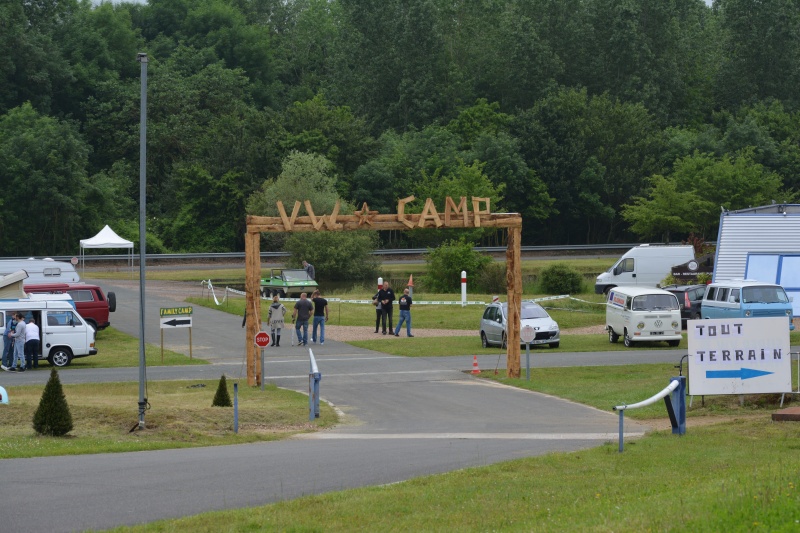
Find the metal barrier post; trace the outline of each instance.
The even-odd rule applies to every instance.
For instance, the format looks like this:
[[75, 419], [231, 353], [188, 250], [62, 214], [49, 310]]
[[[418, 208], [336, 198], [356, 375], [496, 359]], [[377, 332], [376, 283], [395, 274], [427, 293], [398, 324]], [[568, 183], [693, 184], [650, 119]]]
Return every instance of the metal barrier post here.
[[312, 421], [316, 418], [320, 418], [319, 397], [319, 384], [322, 377], [311, 349], [309, 349], [310, 364], [309, 383], [309, 420]]
[[619, 411], [619, 439], [618, 449], [619, 453], [622, 453], [624, 449], [624, 408]]
[[234, 433], [238, 434], [238, 383], [234, 382]]
[[[613, 410], [619, 411], [619, 452], [623, 452], [623, 447], [624, 433], [623, 429], [624, 421], [623, 414], [626, 409], [633, 409], [650, 405], [663, 398], [668, 402], [667, 407], [671, 419], [674, 419], [675, 415], [670, 404], [666, 397], [685, 382], [683, 377], [671, 378], [670, 384], [657, 394], [646, 400], [630, 405], [625, 404], [612, 407]], [[684, 433], [685, 431], [685, 404], [684, 402], [683, 415]], [[676, 426], [673, 423], [673, 428]]]

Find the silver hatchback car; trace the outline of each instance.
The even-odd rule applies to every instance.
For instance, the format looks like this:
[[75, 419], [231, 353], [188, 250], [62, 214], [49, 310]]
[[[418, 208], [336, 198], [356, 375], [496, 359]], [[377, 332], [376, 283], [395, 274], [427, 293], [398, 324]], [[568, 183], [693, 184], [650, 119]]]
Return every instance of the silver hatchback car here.
[[[557, 348], [560, 343], [560, 331], [558, 325], [540, 305], [534, 302], [521, 302], [521, 328], [529, 324], [536, 331], [535, 338], [530, 344], [547, 344], [552, 348]], [[492, 345], [498, 345], [504, 348], [507, 346], [507, 303], [491, 303], [486, 306], [480, 323], [480, 334], [483, 348]]]

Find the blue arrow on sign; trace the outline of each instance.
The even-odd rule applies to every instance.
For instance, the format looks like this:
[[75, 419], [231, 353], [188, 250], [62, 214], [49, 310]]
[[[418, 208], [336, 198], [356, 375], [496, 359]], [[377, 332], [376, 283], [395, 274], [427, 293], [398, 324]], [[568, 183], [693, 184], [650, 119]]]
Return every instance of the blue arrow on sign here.
[[706, 371], [706, 379], [725, 378], [738, 378], [744, 380], [752, 378], [759, 377], [766, 375], [772, 374], [775, 372], [770, 372], [746, 368], [742, 368], [737, 370]]

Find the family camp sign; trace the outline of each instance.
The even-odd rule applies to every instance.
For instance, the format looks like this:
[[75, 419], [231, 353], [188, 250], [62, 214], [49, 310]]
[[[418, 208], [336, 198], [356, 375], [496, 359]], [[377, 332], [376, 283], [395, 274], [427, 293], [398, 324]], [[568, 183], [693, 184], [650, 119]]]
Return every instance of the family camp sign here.
[[506, 258], [507, 295], [509, 317], [507, 371], [509, 377], [519, 377], [520, 373], [520, 309], [522, 289], [520, 246], [522, 217], [517, 213], [490, 213], [490, 198], [478, 197], [460, 197], [458, 203], [450, 197], [445, 198], [444, 204], [437, 207], [431, 198], [427, 198], [421, 213], [406, 213], [406, 206], [415, 200], [414, 195], [398, 200], [396, 214], [380, 214], [363, 202], [361, 209], [350, 215], [340, 214], [340, 202], [336, 203], [331, 213], [325, 214], [315, 212], [310, 201], [295, 201], [290, 213], [281, 201], [276, 202], [279, 217], [247, 216], [245, 241], [246, 261], [246, 333], [248, 386], [261, 385], [263, 377], [254, 342], [255, 336], [260, 329], [260, 282], [261, 276], [260, 245], [260, 234], [267, 232], [313, 232], [317, 231], [396, 230], [472, 228], [505, 228], [508, 232]]

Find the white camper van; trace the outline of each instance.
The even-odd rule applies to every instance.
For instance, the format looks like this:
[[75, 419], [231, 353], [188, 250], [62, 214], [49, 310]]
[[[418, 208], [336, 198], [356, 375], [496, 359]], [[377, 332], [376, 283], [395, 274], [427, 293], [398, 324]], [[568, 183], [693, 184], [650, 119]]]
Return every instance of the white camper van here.
[[11, 260], [5, 259], [0, 261], [0, 276], [5, 276], [21, 270], [27, 271], [28, 277], [24, 283], [30, 284], [39, 283], [72, 283], [80, 281], [80, 277], [72, 264], [65, 262], [55, 261], [49, 258], [41, 259], [30, 259]]
[[671, 273], [671, 268], [676, 265], [682, 264], [694, 259], [694, 248], [690, 245], [655, 245], [643, 244], [629, 250], [607, 271], [599, 275], [596, 280], [595, 289], [596, 294], [608, 294], [609, 290], [618, 286], [630, 286], [657, 287], [660, 282]]
[[95, 346], [95, 329], [86, 323], [75, 309], [71, 300], [43, 300], [29, 299], [0, 299], [0, 317], [2, 321], [0, 325], [0, 332], [5, 335], [5, 326], [10, 315], [19, 311], [27, 317], [32, 316], [40, 328], [40, 348], [39, 359], [45, 359], [51, 364], [57, 367], [63, 367], [69, 365], [73, 358], [94, 355], [98, 352]]
[[616, 287], [609, 291], [606, 310], [606, 327], [611, 344], [618, 342], [619, 337], [623, 337], [625, 346], [631, 347], [635, 341], [665, 341], [672, 347], [678, 346], [681, 340], [681, 319], [679, 302], [673, 293], [656, 288], [636, 287]]

